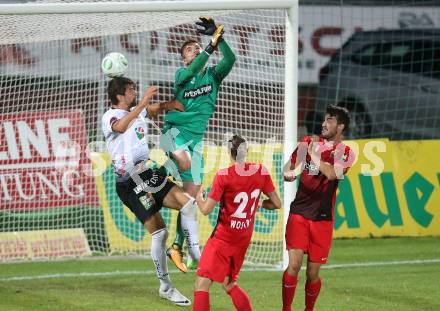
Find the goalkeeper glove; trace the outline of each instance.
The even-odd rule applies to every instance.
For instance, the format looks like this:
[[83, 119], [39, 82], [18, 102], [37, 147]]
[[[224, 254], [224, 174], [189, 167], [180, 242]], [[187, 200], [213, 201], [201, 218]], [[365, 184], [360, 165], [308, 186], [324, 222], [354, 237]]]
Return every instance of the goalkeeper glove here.
[[219, 25], [217, 26], [212, 18], [208, 17], [200, 17], [201, 22], [196, 22], [197, 25], [203, 27], [203, 29], [199, 28], [198, 27], [198, 32], [203, 34], [206, 35], [212, 35], [211, 43], [205, 48], [205, 50], [208, 54], [212, 54], [214, 50], [222, 39], [222, 36], [224, 32], [224, 27], [223, 25]]
[[202, 20], [200, 22], [196, 22], [196, 25], [200, 26], [204, 29], [198, 28], [197, 27], [198, 32], [204, 35], [213, 35], [216, 30], [217, 27], [213, 19], [209, 17], [208, 17], [203, 16], [198, 19]]
[[222, 35], [224, 31], [223, 32], [224, 27], [223, 25], [219, 25], [214, 33], [210, 43], [206, 46], [205, 51], [210, 55], [213, 53], [218, 44], [222, 39]]

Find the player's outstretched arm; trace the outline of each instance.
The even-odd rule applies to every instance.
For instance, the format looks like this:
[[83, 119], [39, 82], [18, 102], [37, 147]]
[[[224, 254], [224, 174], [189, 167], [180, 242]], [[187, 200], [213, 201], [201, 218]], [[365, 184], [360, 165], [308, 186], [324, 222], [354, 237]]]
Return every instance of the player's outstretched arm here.
[[209, 51], [210, 55], [217, 47], [222, 52], [223, 58], [215, 68], [215, 72], [218, 82], [220, 82], [229, 74], [236, 59], [235, 55], [233, 51], [223, 38], [224, 30], [224, 26], [220, 24], [215, 24], [214, 20], [210, 17], [203, 16], [199, 18], [201, 22], [197, 22], [196, 25], [199, 26], [198, 32], [204, 35], [212, 36], [210, 43], [204, 51]]
[[176, 73], [175, 81], [175, 85], [178, 87], [182, 87], [186, 82], [190, 80], [199, 72], [203, 69], [205, 65], [208, 60], [210, 54], [208, 54], [205, 49], [205, 51], [201, 52], [191, 63], [188, 67], [184, 68], [180, 68]]
[[112, 125], [112, 131], [121, 133], [125, 132], [130, 125], [133, 120], [138, 117], [138, 116], [149, 104], [151, 99], [158, 91], [158, 87], [156, 86], [151, 86], [145, 90], [144, 94], [139, 104], [125, 116], [121, 119], [117, 121]]
[[147, 109], [148, 117], [155, 117], [160, 113], [163, 111], [174, 111], [172, 110], [179, 111], [184, 111], [184, 107], [178, 100], [174, 99], [174, 100], [166, 102], [160, 103], [151, 104], [147, 106]]
[[268, 199], [267, 199], [262, 202], [262, 206], [263, 208], [271, 210], [276, 209], [280, 209], [281, 207], [281, 201], [276, 191], [275, 191], [268, 193]]
[[206, 200], [204, 199], [203, 194], [204, 190], [201, 188], [197, 194], [196, 197], [196, 201], [200, 211], [201, 211], [202, 214], [206, 216], [212, 212], [218, 202], [213, 199], [208, 197], [208, 199]]
[[292, 164], [290, 160], [289, 162], [287, 162], [283, 168], [283, 178], [285, 182], [291, 182], [295, 180], [296, 179], [295, 168], [295, 164]]
[[309, 136], [305, 136], [295, 149], [290, 158], [286, 163], [283, 168], [283, 175], [284, 181], [289, 182], [296, 180], [296, 175], [295, 170], [301, 166], [301, 173], [304, 168], [305, 163], [307, 154], [308, 153], [308, 149], [310, 138]]
[[220, 61], [215, 68], [216, 75], [218, 80], [220, 81], [224, 79], [230, 72], [236, 60], [236, 57], [234, 52], [228, 44], [223, 38], [218, 44], [218, 47], [221, 52], [223, 56], [223, 57]]

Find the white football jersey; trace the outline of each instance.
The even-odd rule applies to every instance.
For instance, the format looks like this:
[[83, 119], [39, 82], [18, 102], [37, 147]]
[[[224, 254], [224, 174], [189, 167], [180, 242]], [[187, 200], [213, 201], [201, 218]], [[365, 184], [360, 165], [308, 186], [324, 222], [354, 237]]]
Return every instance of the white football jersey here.
[[[125, 181], [130, 178], [130, 174], [134, 167], [139, 161], [143, 161], [149, 159], [149, 149], [146, 137], [148, 128], [145, 122], [139, 116], [135, 119], [132, 122], [124, 133], [120, 133], [112, 131], [112, 125], [117, 121], [121, 119], [129, 113], [129, 111], [111, 108], [103, 115], [102, 122], [102, 127], [107, 147], [107, 149], [111, 156], [117, 181]], [[146, 110], [141, 113], [146, 117]]]

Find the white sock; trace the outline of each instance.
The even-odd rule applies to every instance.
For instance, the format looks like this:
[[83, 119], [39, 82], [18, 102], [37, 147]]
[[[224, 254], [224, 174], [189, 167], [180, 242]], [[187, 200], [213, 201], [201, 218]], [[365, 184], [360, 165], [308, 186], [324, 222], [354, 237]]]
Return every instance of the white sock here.
[[151, 257], [155, 266], [156, 270], [157, 276], [160, 282], [160, 289], [163, 291], [167, 291], [171, 287], [172, 287], [168, 272], [166, 250], [166, 242], [168, 235], [167, 229], [163, 228], [152, 233], [151, 235], [152, 239], [151, 244]]
[[181, 216], [181, 222], [182, 230], [187, 240], [188, 246], [188, 251], [191, 258], [198, 261], [200, 257], [199, 240], [198, 234], [197, 211], [197, 204], [196, 206], [195, 201], [192, 197], [180, 210]]

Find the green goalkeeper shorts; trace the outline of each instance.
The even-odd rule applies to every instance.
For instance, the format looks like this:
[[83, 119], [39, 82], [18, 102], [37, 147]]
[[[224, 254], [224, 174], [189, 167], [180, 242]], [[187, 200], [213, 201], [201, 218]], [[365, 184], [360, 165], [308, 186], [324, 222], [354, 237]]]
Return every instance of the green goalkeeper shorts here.
[[[197, 135], [189, 135], [186, 133], [180, 132], [174, 139], [175, 150], [185, 150], [189, 152], [192, 160], [191, 168], [183, 172], [179, 171], [180, 177], [183, 182], [193, 182], [198, 185], [201, 185], [203, 181], [203, 170], [204, 166], [203, 155], [203, 136]], [[177, 166], [177, 164], [174, 159], [173, 160]]]

